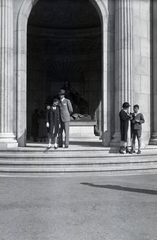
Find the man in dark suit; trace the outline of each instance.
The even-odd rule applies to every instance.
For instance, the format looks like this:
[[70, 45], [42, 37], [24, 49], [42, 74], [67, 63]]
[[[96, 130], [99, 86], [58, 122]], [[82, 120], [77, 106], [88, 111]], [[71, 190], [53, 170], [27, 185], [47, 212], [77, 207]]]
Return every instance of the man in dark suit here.
[[[69, 99], [65, 98], [65, 90], [63, 89], [61, 89], [58, 95], [59, 95], [60, 101], [60, 105], [59, 103], [60, 108], [61, 124], [61, 132], [62, 134], [64, 129], [65, 135], [65, 148], [68, 148], [69, 146], [69, 129], [70, 115], [73, 111], [72, 105]], [[60, 141], [62, 141], [61, 144], [61, 148], [63, 145], [63, 139]]]

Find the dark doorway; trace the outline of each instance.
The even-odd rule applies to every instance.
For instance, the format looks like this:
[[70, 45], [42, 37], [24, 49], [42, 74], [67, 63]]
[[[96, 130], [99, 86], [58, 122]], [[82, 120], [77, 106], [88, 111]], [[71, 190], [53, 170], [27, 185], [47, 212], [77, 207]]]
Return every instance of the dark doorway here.
[[97, 119], [97, 127], [101, 132], [101, 38], [101, 24], [99, 16], [93, 5], [87, 0], [39, 0], [32, 10], [28, 20], [27, 57], [27, 138], [31, 139], [31, 120], [34, 109], [44, 110], [46, 100], [54, 98], [61, 88], [66, 86], [68, 84], [72, 90], [80, 95], [89, 104], [85, 111], [93, 119]]

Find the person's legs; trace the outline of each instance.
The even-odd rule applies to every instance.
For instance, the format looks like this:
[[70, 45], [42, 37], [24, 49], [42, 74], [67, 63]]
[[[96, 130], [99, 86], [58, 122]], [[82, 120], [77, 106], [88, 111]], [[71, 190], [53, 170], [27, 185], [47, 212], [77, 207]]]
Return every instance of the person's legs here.
[[125, 153], [126, 149], [127, 142], [126, 142], [122, 140], [121, 140], [120, 144], [120, 148], [119, 153], [124, 154]]
[[54, 148], [57, 149], [58, 148], [57, 139], [57, 135], [54, 139]]
[[65, 147], [68, 147], [69, 145], [69, 122], [65, 122], [64, 124], [65, 138]]
[[63, 147], [63, 132], [64, 128], [64, 124], [61, 120], [60, 125], [60, 127], [58, 133], [58, 143], [59, 147]]
[[58, 134], [55, 133], [53, 137], [54, 137], [54, 148], [57, 149], [58, 148], [58, 144], [57, 140], [58, 138]]
[[141, 152], [141, 130], [137, 130], [137, 134], [138, 144], [138, 150], [137, 154], [140, 154]]
[[135, 145], [136, 135], [136, 131], [134, 130], [132, 134], [132, 148], [131, 153], [134, 153], [135, 151]]
[[52, 135], [51, 133], [48, 133], [48, 148], [50, 148], [51, 147]]

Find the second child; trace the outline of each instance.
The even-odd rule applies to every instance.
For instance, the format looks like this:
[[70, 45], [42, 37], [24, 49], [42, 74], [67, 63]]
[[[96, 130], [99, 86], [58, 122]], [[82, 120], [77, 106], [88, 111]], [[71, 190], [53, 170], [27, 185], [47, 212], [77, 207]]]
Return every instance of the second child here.
[[134, 105], [133, 109], [134, 111], [132, 115], [133, 119], [131, 121], [131, 127], [132, 143], [132, 148], [131, 153], [135, 153], [135, 142], [137, 136], [138, 144], [138, 149], [137, 154], [140, 154], [141, 152], [141, 140], [142, 128], [142, 124], [145, 122], [143, 114], [139, 112], [139, 105], [135, 104], [137, 105]]

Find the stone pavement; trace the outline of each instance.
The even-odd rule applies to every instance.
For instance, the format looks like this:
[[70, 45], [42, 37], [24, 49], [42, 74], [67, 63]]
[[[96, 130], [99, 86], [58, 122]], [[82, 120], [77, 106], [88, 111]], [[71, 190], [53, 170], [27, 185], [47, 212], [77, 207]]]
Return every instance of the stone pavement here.
[[32, 178], [18, 177], [1, 177], [0, 180], [0, 240], [92, 240], [157, 240], [157, 235], [156, 231], [157, 219], [157, 175], [126, 176], [88, 177], [76, 177], [48, 178], [30, 177]]

